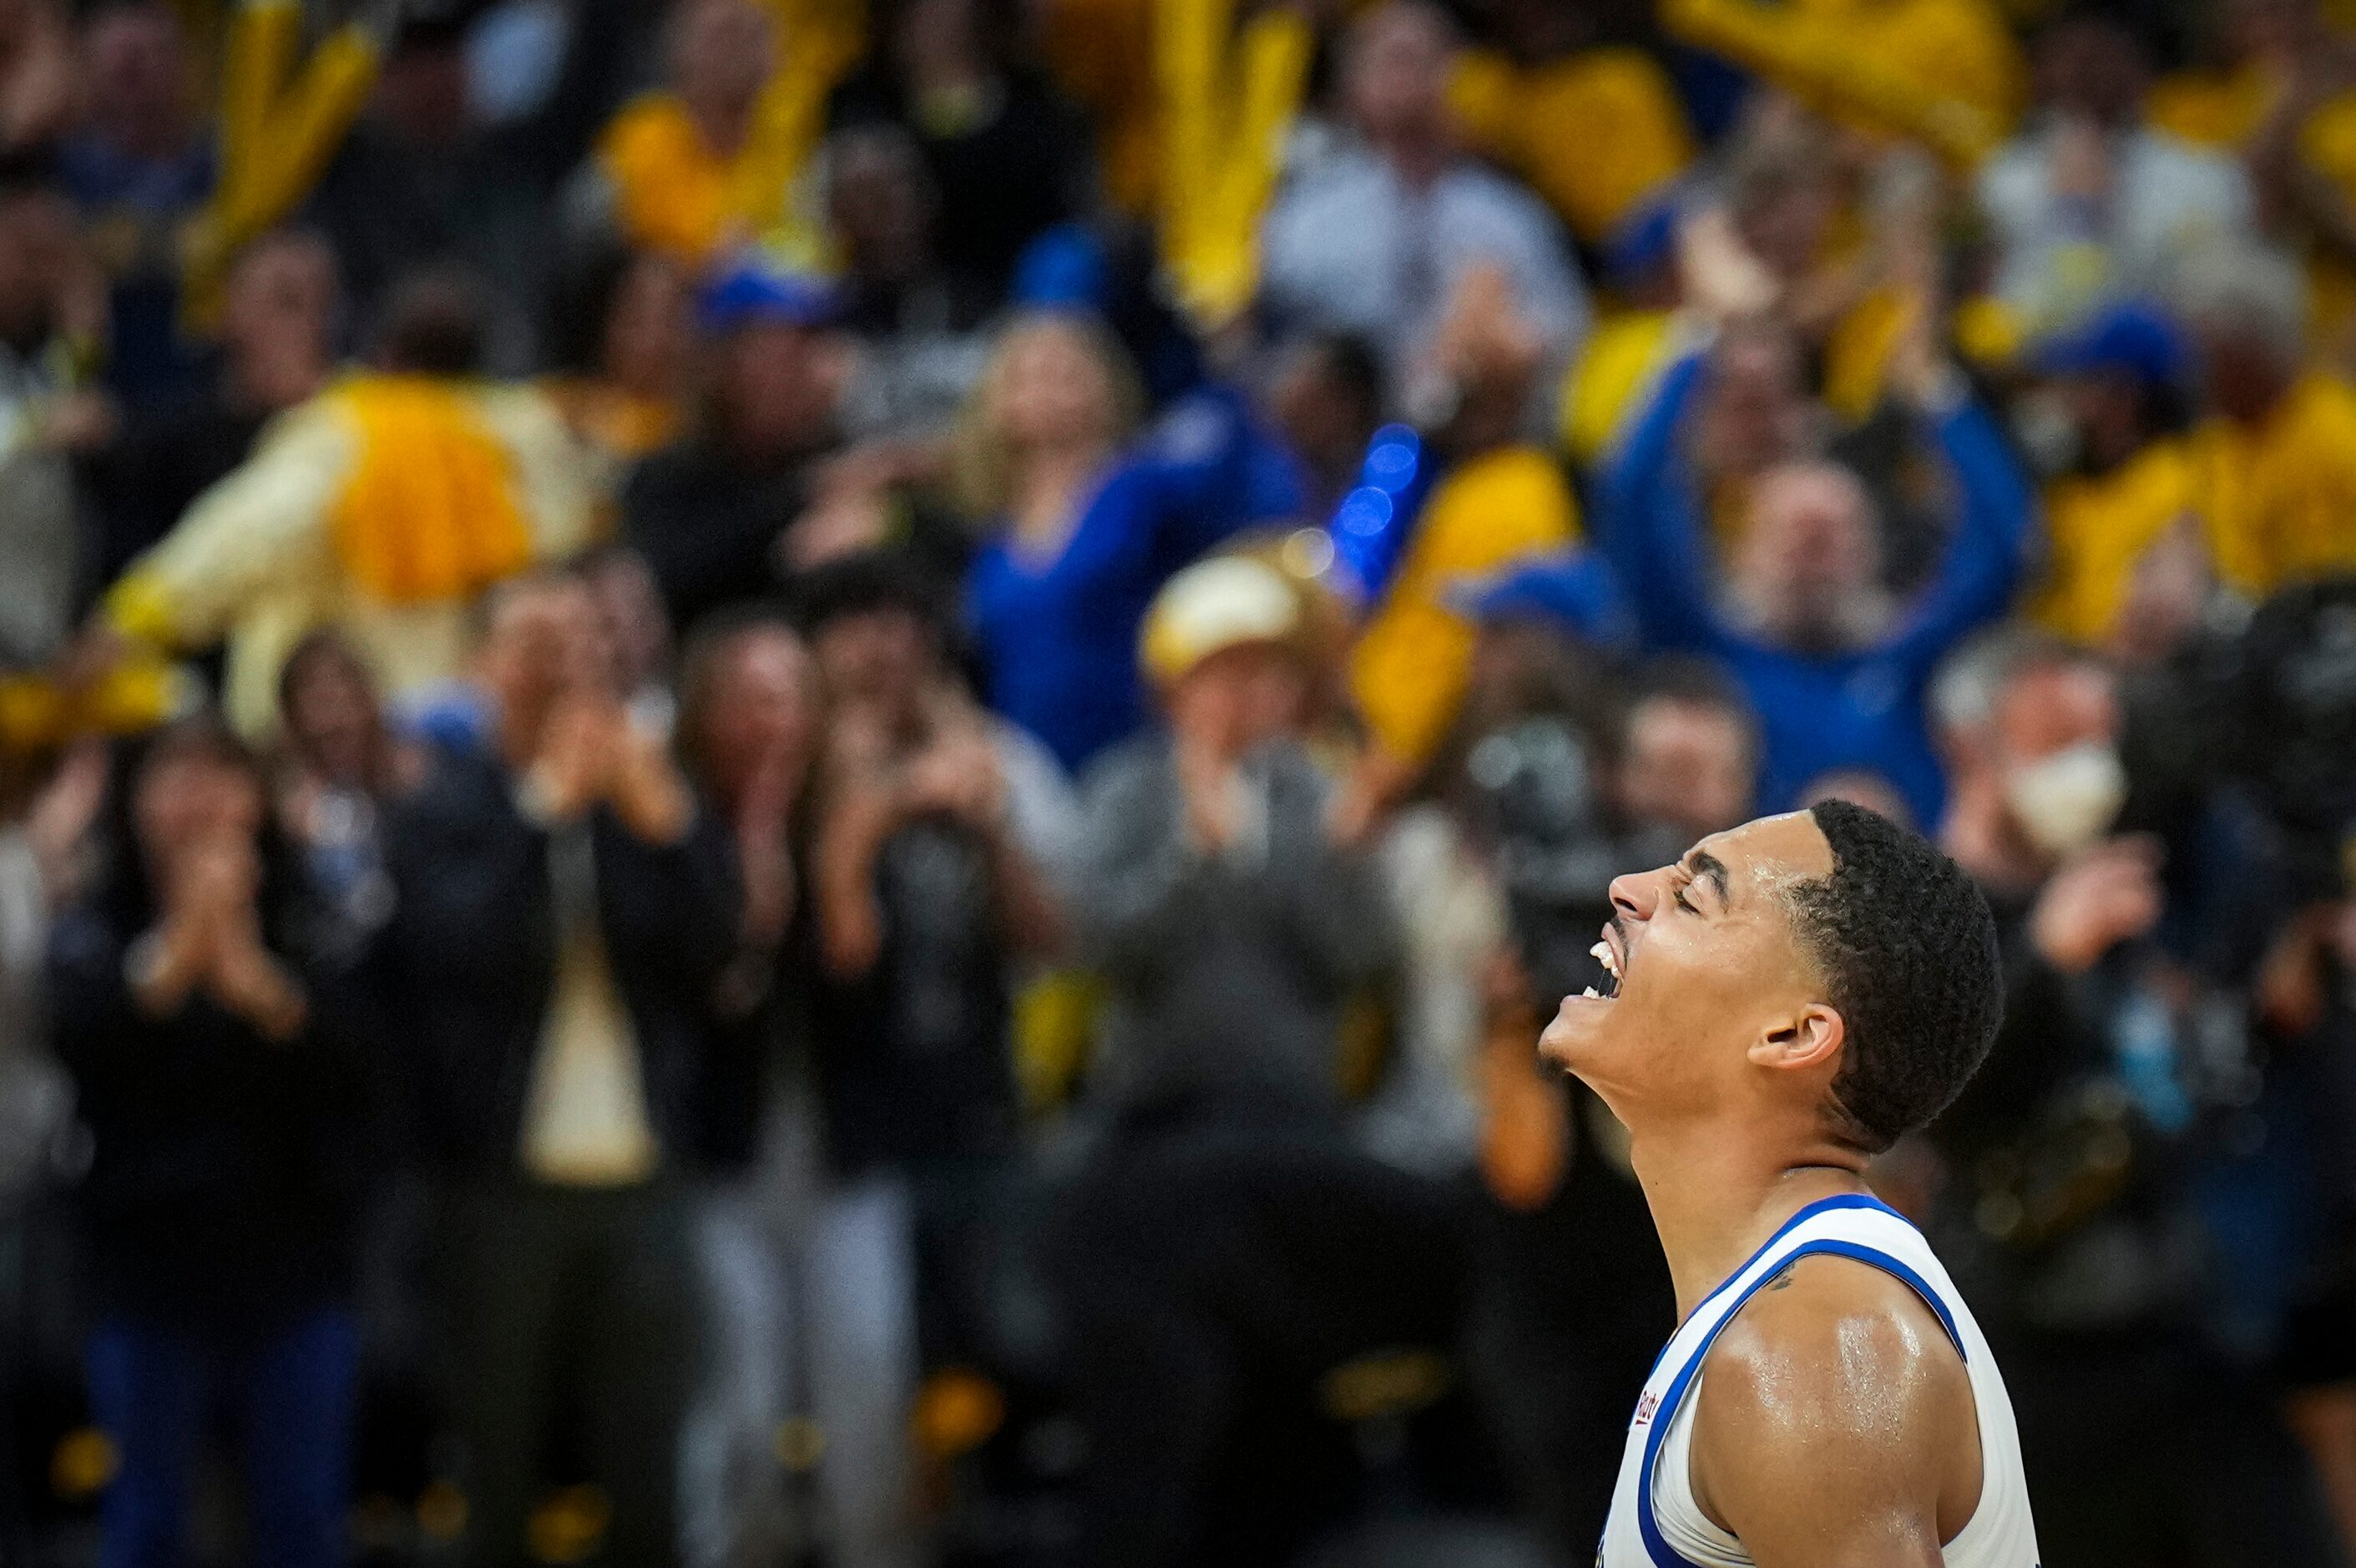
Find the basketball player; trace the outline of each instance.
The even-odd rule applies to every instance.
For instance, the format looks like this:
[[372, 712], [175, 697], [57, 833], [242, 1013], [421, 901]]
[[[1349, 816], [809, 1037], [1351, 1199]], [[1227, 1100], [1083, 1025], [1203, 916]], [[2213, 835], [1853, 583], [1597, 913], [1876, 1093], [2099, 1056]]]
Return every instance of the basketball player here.
[[1868, 1160], [1946, 1106], [1987, 1052], [2003, 1002], [1993, 926], [1981, 895], [1960, 869], [1921, 838], [1853, 804], [1831, 802], [1704, 838], [1677, 864], [1612, 884], [1613, 913], [1599, 946], [1612, 993], [1567, 998], [1542, 1038], [1542, 1055], [1590, 1083], [1629, 1129], [1633, 1161], [1666, 1251], [1682, 1319], [1643, 1392], [1630, 1431], [1599, 1562], [1601, 1568], [2037, 1568], [2038, 1555], [2011, 1407], [1987, 1344], [1921, 1233], [1867, 1191]]

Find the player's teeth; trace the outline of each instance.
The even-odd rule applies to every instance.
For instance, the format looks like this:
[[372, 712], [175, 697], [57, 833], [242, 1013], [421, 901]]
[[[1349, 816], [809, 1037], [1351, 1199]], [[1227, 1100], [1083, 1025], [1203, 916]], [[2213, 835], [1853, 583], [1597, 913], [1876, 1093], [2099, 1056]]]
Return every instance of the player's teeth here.
[[1593, 999], [1601, 999], [1598, 991], [1591, 984], [1584, 989], [1583, 994], [1585, 998]]
[[1608, 941], [1600, 940], [1590, 949], [1590, 956], [1609, 967], [1612, 960]]

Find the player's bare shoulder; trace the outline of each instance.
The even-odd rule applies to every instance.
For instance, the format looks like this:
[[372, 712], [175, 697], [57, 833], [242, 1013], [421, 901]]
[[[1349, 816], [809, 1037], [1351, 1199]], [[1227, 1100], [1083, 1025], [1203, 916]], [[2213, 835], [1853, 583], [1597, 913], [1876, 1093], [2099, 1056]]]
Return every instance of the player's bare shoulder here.
[[1967, 1369], [1936, 1314], [1910, 1286], [1880, 1269], [1843, 1257], [1818, 1255], [1795, 1260], [1748, 1301], [1708, 1351], [1699, 1388], [1690, 1471], [1696, 1500], [1714, 1520], [1737, 1536], [1762, 1568], [1783, 1563], [1937, 1563], [1939, 1546], [1967, 1524], [1981, 1493], [1982, 1466], [1974, 1393]]
[[1794, 1260], [1756, 1293], [1722, 1332], [1704, 1363], [1715, 1406], [1758, 1405], [1757, 1419], [1781, 1423], [1818, 1403], [1840, 1407], [1845, 1419], [1884, 1438], [1898, 1436], [1886, 1424], [1895, 1423], [1953, 1441], [1976, 1437], [1970, 1381], [1963, 1360], [1933, 1310], [1912, 1288], [1883, 1269], [1837, 1255], [1812, 1255]]

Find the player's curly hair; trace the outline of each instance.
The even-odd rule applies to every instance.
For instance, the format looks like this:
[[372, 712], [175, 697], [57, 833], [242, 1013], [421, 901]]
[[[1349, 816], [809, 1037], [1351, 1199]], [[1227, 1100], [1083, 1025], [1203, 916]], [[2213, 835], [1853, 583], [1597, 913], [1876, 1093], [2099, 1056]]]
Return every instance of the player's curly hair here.
[[1978, 886], [1960, 867], [1922, 837], [1870, 811], [1837, 799], [1815, 805], [1811, 814], [1833, 851], [1833, 873], [1792, 890], [1795, 933], [1827, 981], [1828, 997], [1846, 1023], [1843, 1061], [1832, 1088], [1844, 1138], [1869, 1153], [1879, 1153], [1933, 1119], [1953, 1101], [1986, 1058], [2002, 1017], [2003, 986], [1993, 918]]

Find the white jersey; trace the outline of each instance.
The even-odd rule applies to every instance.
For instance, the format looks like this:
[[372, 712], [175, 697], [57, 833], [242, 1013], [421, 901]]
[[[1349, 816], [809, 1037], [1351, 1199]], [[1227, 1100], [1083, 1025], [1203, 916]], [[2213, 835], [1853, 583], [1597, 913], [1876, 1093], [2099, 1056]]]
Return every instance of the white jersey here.
[[1965, 1364], [1977, 1412], [1983, 1475], [1981, 1498], [1966, 1525], [1943, 1551], [1946, 1568], [2038, 1568], [2039, 1558], [2013, 1412], [1989, 1347], [1924, 1237], [1893, 1209], [1865, 1195], [1844, 1195], [1823, 1199], [1801, 1210], [1685, 1320], [1662, 1353], [1642, 1393], [1631, 1425], [1597, 1568], [1752, 1568], [1753, 1561], [1737, 1539], [1710, 1521], [1695, 1501], [1690, 1482], [1690, 1450], [1703, 1363], [1715, 1339], [1754, 1294], [1799, 1257], [1826, 1254], [1848, 1257], [1888, 1272], [1914, 1290], [1936, 1315]]

